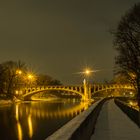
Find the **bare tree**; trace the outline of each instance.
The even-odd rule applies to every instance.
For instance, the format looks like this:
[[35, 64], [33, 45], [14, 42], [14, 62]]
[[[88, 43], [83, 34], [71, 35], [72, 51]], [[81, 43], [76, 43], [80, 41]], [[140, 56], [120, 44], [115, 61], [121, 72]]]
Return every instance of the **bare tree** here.
[[[114, 40], [114, 44], [115, 48], [118, 52], [118, 56], [116, 58], [116, 65], [120, 67], [119, 68], [117, 71], [118, 71], [125, 74], [126, 75], [130, 77], [128, 78], [132, 78], [134, 79], [132, 79], [135, 85], [137, 90], [137, 94], [138, 104], [140, 108], [140, 3], [139, 3], [137, 4], [136, 4], [122, 17], [115, 32], [114, 33], [115, 38]], [[135, 79], [133, 78], [135, 77]], [[135, 83], [134, 81], [135, 80]]]
[[20, 61], [16, 62], [12, 61], [8, 61], [3, 63], [0, 66], [0, 80], [1, 92], [5, 94], [7, 94], [5, 95], [9, 98], [13, 98], [14, 94], [14, 90], [17, 88], [17, 84], [19, 87], [19, 82], [21, 82], [23, 78], [18, 75], [17, 70], [21, 70], [23, 74], [26, 69], [25, 63], [24, 63]]
[[37, 76], [37, 84], [38, 86], [42, 86], [55, 85], [61, 85], [61, 82], [58, 80], [52, 78], [51, 76], [41, 74]]

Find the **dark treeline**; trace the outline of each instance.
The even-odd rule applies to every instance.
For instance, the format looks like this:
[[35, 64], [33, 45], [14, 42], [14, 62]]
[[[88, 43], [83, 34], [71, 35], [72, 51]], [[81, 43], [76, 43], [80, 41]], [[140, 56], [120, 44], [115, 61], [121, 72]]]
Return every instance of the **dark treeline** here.
[[116, 51], [117, 49], [118, 54], [116, 57], [115, 61], [116, 63], [116, 70], [115, 75], [119, 81], [128, 82], [132, 83], [136, 89], [137, 93], [137, 99], [139, 107], [140, 107], [140, 3], [136, 3], [131, 9], [129, 9], [121, 19], [118, 25], [116, 30], [113, 32], [114, 36], [114, 44]]
[[17, 91], [25, 87], [41, 86], [54, 85], [61, 85], [61, 82], [58, 80], [57, 80], [46, 74], [34, 74], [30, 71], [28, 67], [24, 62], [18, 61], [7, 61], [0, 64], [0, 97], [3, 98], [9, 99], [13, 99]]

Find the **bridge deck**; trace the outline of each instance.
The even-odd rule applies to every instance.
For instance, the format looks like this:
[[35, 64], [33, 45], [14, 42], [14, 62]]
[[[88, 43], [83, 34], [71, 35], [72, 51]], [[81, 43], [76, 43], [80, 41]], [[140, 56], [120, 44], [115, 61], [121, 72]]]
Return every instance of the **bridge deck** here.
[[107, 101], [103, 106], [99, 116], [97, 122], [95, 129], [94, 135], [92, 135], [91, 140], [139, 140], [140, 138], [140, 130], [137, 125], [132, 122], [115, 104], [113, 100], [109, 100], [111, 101]]

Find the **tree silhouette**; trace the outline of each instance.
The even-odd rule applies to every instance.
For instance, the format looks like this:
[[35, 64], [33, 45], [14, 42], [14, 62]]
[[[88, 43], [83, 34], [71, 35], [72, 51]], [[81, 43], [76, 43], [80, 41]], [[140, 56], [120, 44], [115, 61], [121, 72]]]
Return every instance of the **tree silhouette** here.
[[114, 40], [114, 44], [115, 48], [118, 52], [118, 54], [115, 61], [116, 65], [119, 66], [119, 70], [118, 68], [117, 71], [129, 76], [129, 78], [133, 78], [133, 82], [135, 79], [135, 83], [134, 81], [137, 90], [137, 94], [138, 104], [140, 108], [140, 3], [139, 3], [137, 4], [136, 4], [122, 17], [115, 32], [114, 33], [115, 38]]
[[[17, 74], [17, 70], [21, 70], [23, 73], [26, 69], [25, 63], [24, 63], [20, 61], [16, 62], [12, 61], [7, 61], [1, 64], [0, 65], [0, 87], [1, 93], [6, 94], [7, 97], [12, 99], [13, 98], [15, 93], [15, 89], [17, 88], [17, 84], [19, 86], [18, 84], [22, 82], [23, 78], [18, 77], [18, 72]], [[18, 82], [17, 79], [17, 77], [18, 78]]]

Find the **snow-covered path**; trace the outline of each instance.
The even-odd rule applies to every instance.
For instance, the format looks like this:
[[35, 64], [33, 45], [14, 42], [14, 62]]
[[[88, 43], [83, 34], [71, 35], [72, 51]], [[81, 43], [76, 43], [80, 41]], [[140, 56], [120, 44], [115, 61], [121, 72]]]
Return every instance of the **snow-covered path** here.
[[105, 102], [99, 115], [95, 129], [94, 135], [92, 135], [91, 140], [140, 140], [140, 130], [137, 125], [130, 120], [119, 108], [115, 105], [114, 100], [110, 100], [106, 102]]

